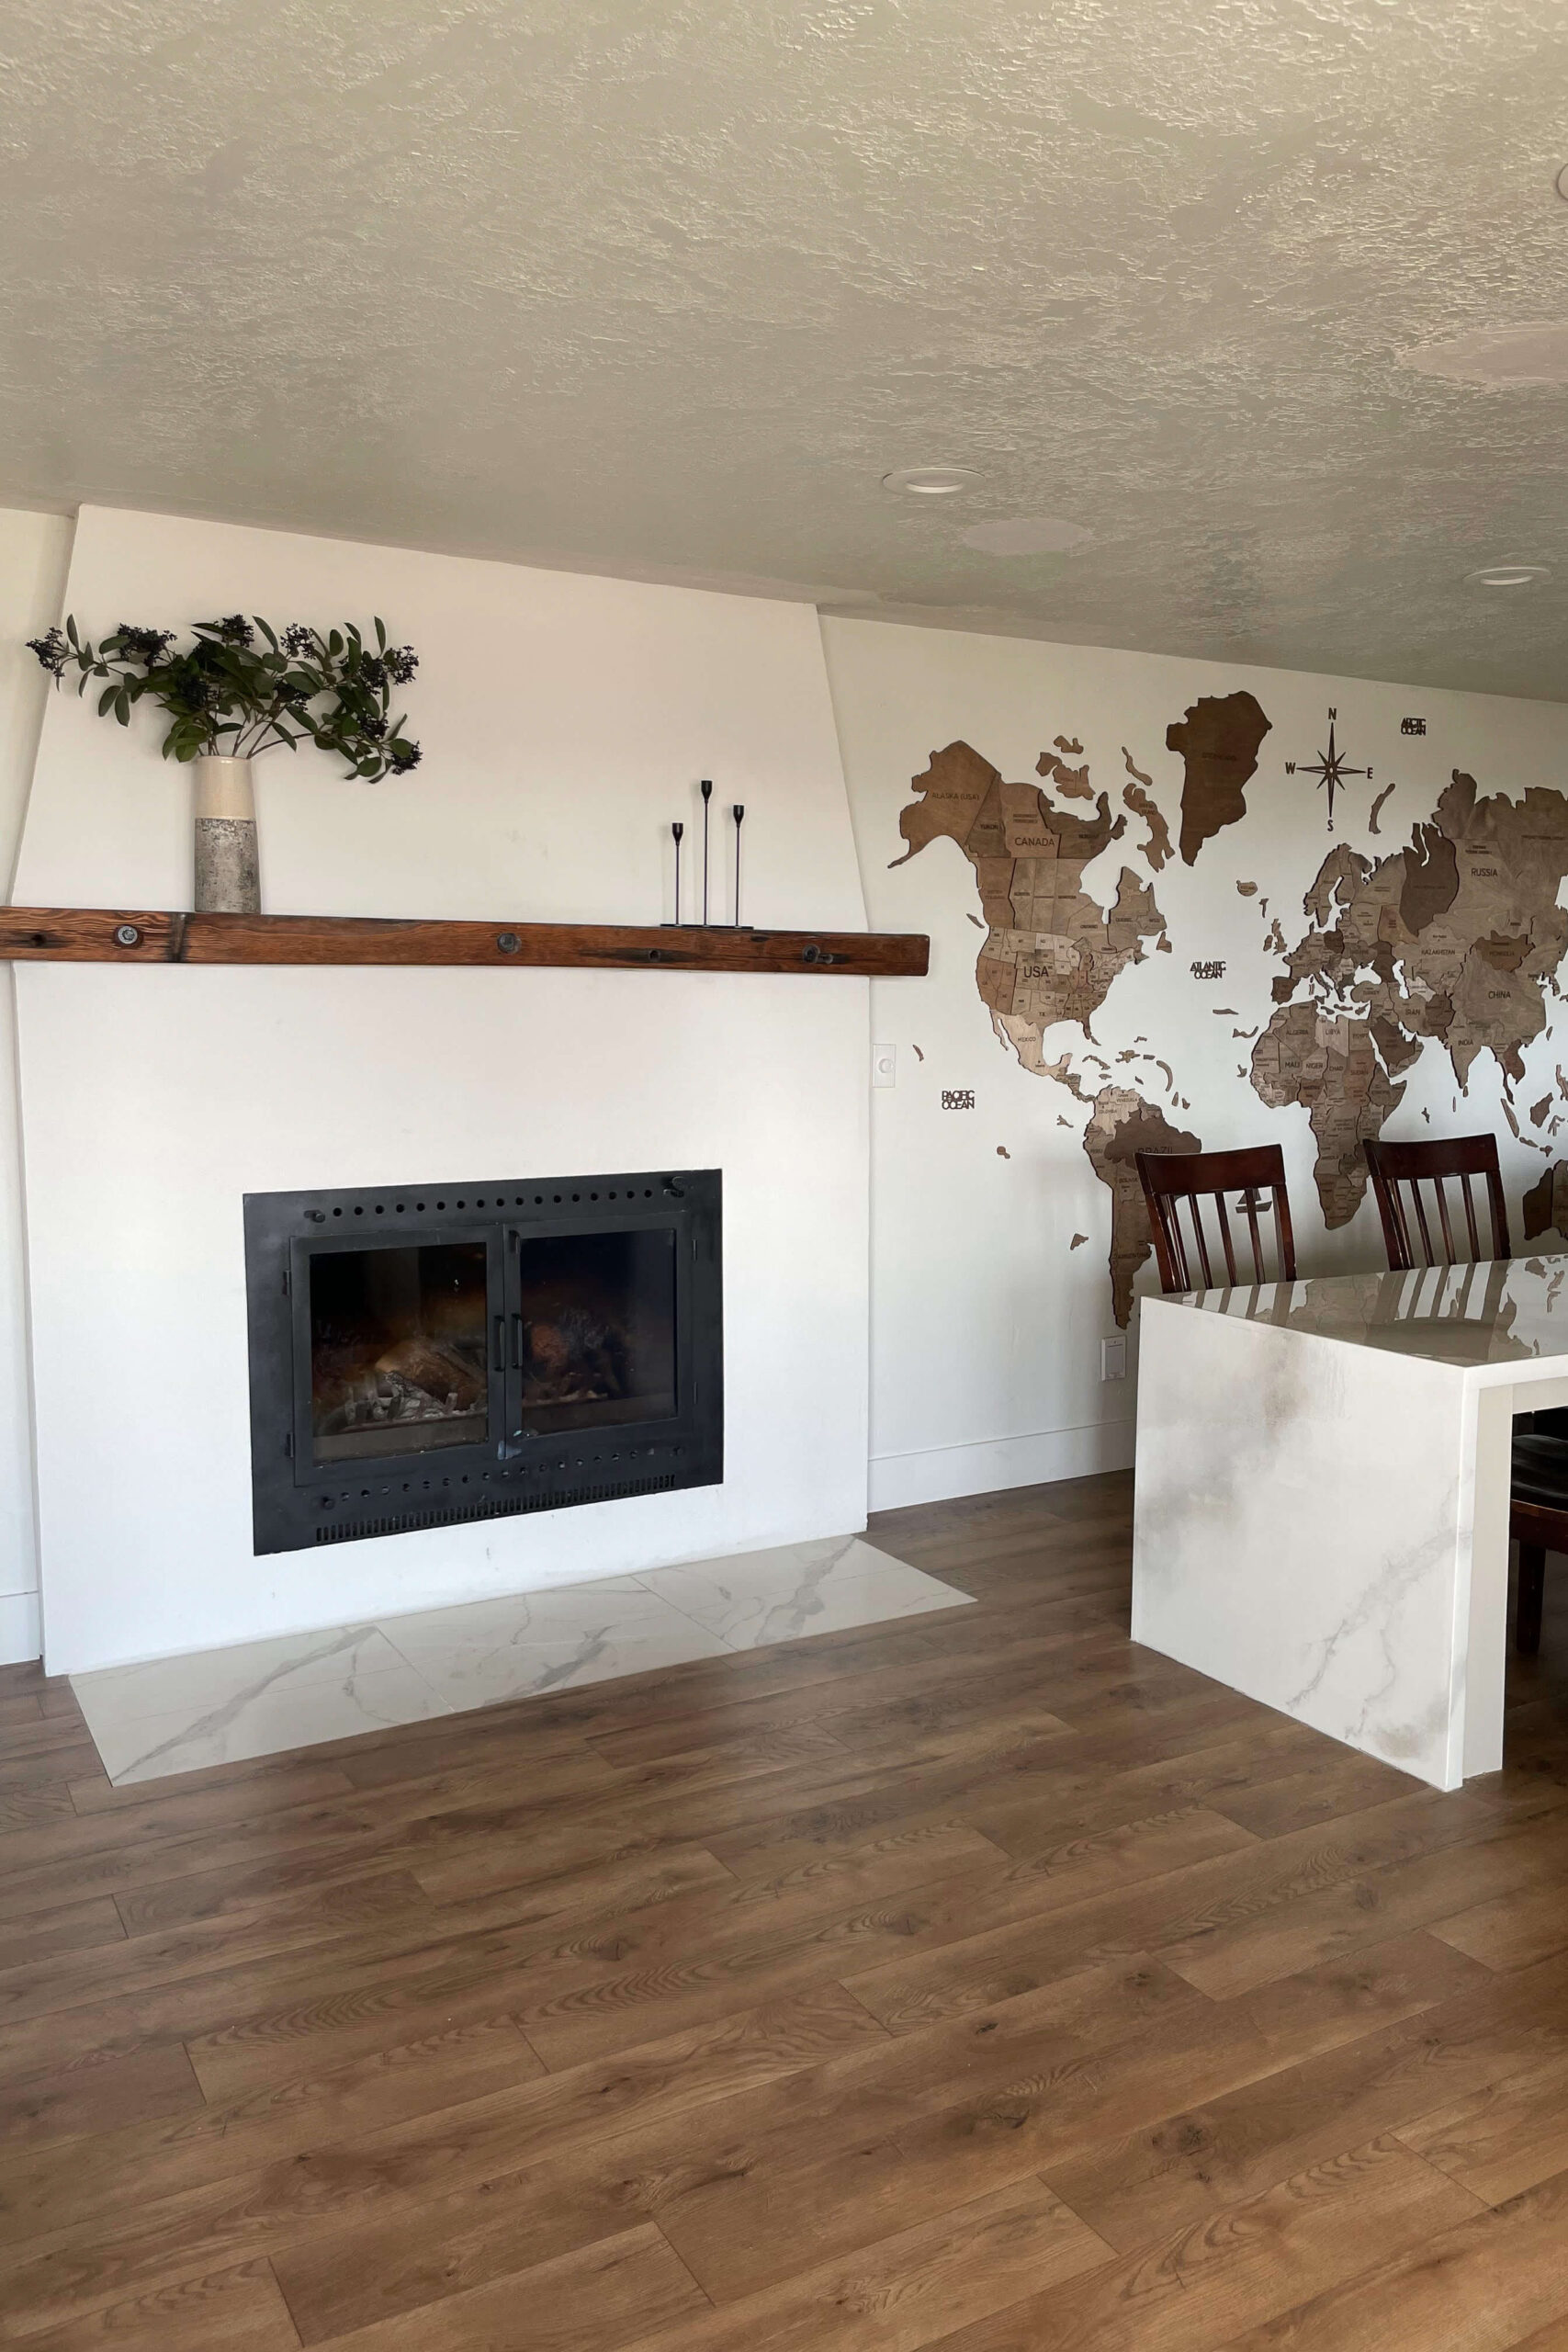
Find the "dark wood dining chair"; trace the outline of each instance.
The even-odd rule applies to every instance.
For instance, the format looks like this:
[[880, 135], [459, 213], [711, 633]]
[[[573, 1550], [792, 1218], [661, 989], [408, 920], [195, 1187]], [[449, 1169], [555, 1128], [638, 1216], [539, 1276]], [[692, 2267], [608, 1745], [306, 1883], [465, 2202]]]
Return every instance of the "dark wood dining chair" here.
[[[1396, 1143], [1369, 1141], [1365, 1146], [1391, 1272], [1415, 1271], [1418, 1261], [1427, 1267], [1510, 1259], [1511, 1244], [1495, 1137], [1483, 1135]], [[1568, 1553], [1568, 1412], [1517, 1417], [1513, 1441], [1509, 1532], [1519, 1547], [1515, 1638], [1519, 1653], [1535, 1656], [1540, 1646], [1546, 1552]], [[1476, 1179], [1484, 1182], [1489, 1229], [1483, 1240], [1474, 1192]], [[1461, 1207], [1463, 1230], [1455, 1234]]]
[[[1495, 1136], [1485, 1134], [1412, 1142], [1368, 1142], [1364, 1148], [1380, 1216], [1390, 1271], [1402, 1272], [1415, 1269], [1416, 1241], [1426, 1267], [1511, 1257], [1508, 1224]], [[1489, 1246], [1483, 1247], [1473, 1187], [1476, 1179], [1483, 1179], [1490, 1218]], [[1456, 1249], [1454, 1211], [1462, 1206], [1464, 1248]], [[1433, 1218], [1440, 1249], [1440, 1259], [1434, 1247]], [[1429, 1188], [1432, 1217], [1421, 1188]], [[1447, 1186], [1455, 1184], [1458, 1193], [1451, 1204]]]
[[1517, 1649], [1530, 1657], [1540, 1651], [1547, 1551], [1568, 1555], [1568, 1438], [1526, 1427], [1517, 1430], [1513, 1442], [1509, 1532], [1518, 1544], [1518, 1574], [1515, 1634]]
[[[1282, 1153], [1277, 1145], [1224, 1151], [1192, 1153], [1136, 1153], [1136, 1164], [1149, 1216], [1162, 1289], [1166, 1295], [1247, 1281], [1257, 1283], [1296, 1280], [1293, 1239]], [[1235, 1216], [1242, 1220], [1250, 1244], [1251, 1274], [1239, 1274], [1227, 1198], [1235, 1194]], [[1260, 1219], [1272, 1212], [1277, 1273], [1267, 1272]], [[1211, 1259], [1203, 1212], [1207, 1203], [1219, 1246], [1215, 1260]], [[1184, 1205], [1192, 1236], [1191, 1253], [1181, 1224]]]

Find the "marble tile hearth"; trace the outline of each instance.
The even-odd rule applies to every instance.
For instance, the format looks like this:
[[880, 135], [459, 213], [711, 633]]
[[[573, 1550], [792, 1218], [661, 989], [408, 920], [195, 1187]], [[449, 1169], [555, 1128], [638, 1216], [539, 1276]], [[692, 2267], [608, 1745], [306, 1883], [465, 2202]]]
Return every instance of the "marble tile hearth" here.
[[109, 1777], [118, 1786], [271, 1754], [525, 1696], [536, 1696], [690, 1660], [965, 1605], [971, 1598], [853, 1536], [805, 1544], [77, 1675], [72, 1683]]

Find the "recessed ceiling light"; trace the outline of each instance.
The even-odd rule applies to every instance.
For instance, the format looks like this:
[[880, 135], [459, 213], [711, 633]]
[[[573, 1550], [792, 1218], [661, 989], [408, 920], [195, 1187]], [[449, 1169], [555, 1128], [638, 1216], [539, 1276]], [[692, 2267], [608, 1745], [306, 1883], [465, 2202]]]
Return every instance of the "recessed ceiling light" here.
[[882, 486], [891, 492], [925, 498], [946, 498], [964, 492], [978, 484], [983, 478], [977, 470], [960, 465], [924, 465], [897, 469], [882, 477]]
[[1522, 589], [1551, 577], [1550, 567], [1504, 564], [1482, 568], [1466, 575], [1467, 584], [1495, 590]]
[[961, 533], [963, 544], [980, 551], [1004, 557], [1065, 552], [1088, 541], [1093, 536], [1087, 528], [1061, 518], [1046, 516], [1021, 517], [989, 519], [973, 526]]

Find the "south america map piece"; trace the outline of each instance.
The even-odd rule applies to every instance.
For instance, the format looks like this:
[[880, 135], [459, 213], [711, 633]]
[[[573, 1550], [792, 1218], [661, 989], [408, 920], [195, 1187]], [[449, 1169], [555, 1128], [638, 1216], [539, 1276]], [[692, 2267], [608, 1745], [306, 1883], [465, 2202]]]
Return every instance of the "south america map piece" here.
[[1153, 1237], [1135, 1159], [1138, 1152], [1196, 1152], [1203, 1149], [1200, 1136], [1173, 1127], [1156, 1106], [1134, 1091], [1108, 1085], [1096, 1093], [1081, 1145], [1095, 1172], [1111, 1194], [1110, 1264], [1114, 1321], [1124, 1330], [1130, 1322], [1134, 1278], [1153, 1250]]
[[[1371, 783], [1373, 774], [1371, 766], [1362, 768], [1348, 765], [1343, 753], [1337, 752], [1336, 739], [1337, 709], [1331, 706], [1328, 710], [1329, 729], [1327, 752], [1320, 753], [1316, 761], [1302, 763], [1300, 772], [1317, 775], [1319, 788], [1327, 788], [1327, 831], [1334, 832], [1334, 796], [1336, 788], [1348, 776], [1363, 776]], [[1297, 774], [1297, 762], [1286, 761], [1284, 770], [1288, 776]]]

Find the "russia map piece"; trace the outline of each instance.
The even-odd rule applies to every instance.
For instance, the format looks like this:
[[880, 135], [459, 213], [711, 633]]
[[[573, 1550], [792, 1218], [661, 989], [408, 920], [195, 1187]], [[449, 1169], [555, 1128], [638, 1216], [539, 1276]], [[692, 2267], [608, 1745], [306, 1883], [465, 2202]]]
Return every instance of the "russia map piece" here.
[[1167, 748], [1181, 755], [1184, 765], [1179, 853], [1182, 861], [1191, 866], [1205, 840], [1247, 816], [1246, 786], [1256, 772], [1258, 750], [1271, 725], [1253, 695], [1246, 689], [1224, 697], [1202, 697], [1167, 730]]
[[1490, 1049], [1505, 1073], [1505, 1104], [1524, 1071], [1522, 1050], [1547, 1025], [1544, 989], [1568, 949], [1568, 914], [1555, 901], [1568, 865], [1568, 800], [1556, 792], [1531, 788], [1518, 803], [1498, 797], [1478, 799], [1474, 779], [1456, 770], [1431, 822], [1416, 825], [1408, 847], [1375, 864], [1340, 843], [1325, 861], [1303, 904], [1314, 926], [1285, 956], [1286, 972], [1272, 984], [1278, 1010], [1252, 1052], [1251, 1082], [1264, 1103], [1306, 1102], [1319, 1148], [1314, 1176], [1326, 1224], [1340, 1227], [1356, 1213], [1368, 1182], [1361, 1144], [1377, 1135], [1404, 1090], [1390, 1082], [1413, 1063], [1429, 1036], [1444, 1046], [1462, 1091], [1478, 1054]]
[[[1128, 866], [1122, 869], [1116, 898], [1109, 914], [1082, 888], [1083, 868], [1127, 829], [1124, 814], [1112, 818], [1107, 794], [1097, 796], [1094, 815], [1079, 817], [1055, 807], [1043, 790], [1028, 783], [1009, 783], [969, 745], [960, 741], [932, 754], [928, 770], [911, 780], [919, 799], [902, 810], [898, 829], [908, 845], [902, 865], [941, 834], [956, 841], [976, 871], [987, 931], [976, 969], [979, 993], [1024, 1068], [1039, 1072], [1043, 1034], [1055, 1023], [1071, 1020], [1092, 1037], [1091, 1021], [1120, 971], [1145, 959], [1144, 942], [1167, 927], [1150, 889]], [[1087, 770], [1070, 772], [1088, 796]]]

